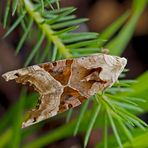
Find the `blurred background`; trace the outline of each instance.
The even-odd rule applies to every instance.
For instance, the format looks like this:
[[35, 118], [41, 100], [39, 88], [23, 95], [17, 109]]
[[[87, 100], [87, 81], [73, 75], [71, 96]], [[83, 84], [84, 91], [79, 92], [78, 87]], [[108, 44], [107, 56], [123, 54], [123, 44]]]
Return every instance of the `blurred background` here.
[[[62, 0], [61, 5], [62, 7], [71, 6], [75, 6], [77, 9], [76, 13], [77, 17], [82, 18], [80, 17], [85, 17], [89, 18], [89, 22], [81, 25], [80, 27], [80, 31], [86, 31], [99, 32], [97, 33], [103, 32], [104, 29], [112, 23], [127, 10], [131, 7], [132, 0]], [[148, 47], [148, 6], [143, 13], [139, 20], [134, 34], [130, 42], [127, 47], [122, 56], [126, 57], [128, 60], [127, 68], [131, 70], [127, 74], [126, 78], [132, 79], [136, 78], [141, 74], [148, 69], [148, 59], [147, 55]], [[20, 38], [21, 34], [19, 27], [10, 35], [6, 39], [2, 39], [2, 37], [6, 31], [3, 27], [0, 21], [0, 52], [1, 50], [0, 57], [0, 75], [10, 70], [21, 68], [25, 60], [27, 54], [31, 45], [34, 41], [34, 38], [32, 41], [25, 43], [25, 45], [18, 56], [15, 56], [15, 49]], [[15, 82], [11, 82], [7, 83], [0, 76], [0, 119], [7, 112], [10, 107], [18, 101], [21, 89], [20, 85], [16, 84]], [[83, 134], [75, 137], [71, 137], [64, 139], [52, 144], [46, 146], [44, 147], [57, 148], [60, 146], [62, 148], [81, 148], [83, 141]], [[35, 133], [26, 139], [25, 142], [29, 141], [39, 136], [44, 134], [47, 130], [49, 131], [63, 124], [65, 124], [65, 120], [60, 117], [47, 122], [45, 124], [40, 131]], [[101, 130], [97, 129], [91, 134], [91, 138], [88, 147], [92, 148], [101, 135]], [[4, 13], [4, 10], [1, 5], [0, 12], [1, 17]], [[147, 121], [147, 117], [146, 115], [142, 117]], [[16, 18], [13, 16], [12, 21]], [[32, 92], [31, 88], [29, 91]], [[3, 0], [3, 4], [5, 1]]]

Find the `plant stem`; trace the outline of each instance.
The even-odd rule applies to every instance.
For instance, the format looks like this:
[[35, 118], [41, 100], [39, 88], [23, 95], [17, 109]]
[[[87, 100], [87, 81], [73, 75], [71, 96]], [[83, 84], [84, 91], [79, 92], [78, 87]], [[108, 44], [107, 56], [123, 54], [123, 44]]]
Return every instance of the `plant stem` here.
[[58, 36], [54, 35], [55, 32], [53, 31], [49, 25], [44, 22], [44, 18], [41, 16], [39, 12], [34, 11], [34, 7], [30, 0], [23, 0], [26, 10], [29, 14], [31, 17], [37, 24], [42, 30], [50, 41], [52, 41], [57, 47], [62, 55], [63, 55], [67, 58], [72, 57], [72, 56], [69, 51], [69, 49], [67, 49]]

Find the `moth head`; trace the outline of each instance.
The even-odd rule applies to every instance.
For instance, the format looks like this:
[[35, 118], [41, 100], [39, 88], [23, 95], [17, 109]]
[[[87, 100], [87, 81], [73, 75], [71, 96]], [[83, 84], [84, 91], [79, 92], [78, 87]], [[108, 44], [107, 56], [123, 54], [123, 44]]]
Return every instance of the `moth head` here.
[[113, 56], [104, 54], [104, 59], [107, 65], [112, 67], [115, 68], [119, 68], [117, 69], [122, 71], [126, 65], [127, 64], [127, 60], [123, 57]]
[[126, 59], [122, 57], [122, 58], [120, 57], [108, 55], [104, 54], [103, 57], [104, 57], [104, 61], [106, 66], [104, 66], [104, 68], [101, 74], [100, 75], [102, 78], [103, 76], [103, 79], [111, 80], [113, 84], [116, 80], [117, 81], [118, 78], [121, 73], [125, 67], [127, 63], [127, 60]]

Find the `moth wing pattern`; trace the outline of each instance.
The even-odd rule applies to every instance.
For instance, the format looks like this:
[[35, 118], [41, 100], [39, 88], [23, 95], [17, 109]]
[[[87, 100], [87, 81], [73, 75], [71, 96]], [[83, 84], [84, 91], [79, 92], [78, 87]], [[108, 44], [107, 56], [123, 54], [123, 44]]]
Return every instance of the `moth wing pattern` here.
[[16, 70], [8, 72], [1, 76], [7, 81], [15, 79], [17, 83], [28, 84], [33, 85], [34, 88], [40, 95], [37, 107], [28, 112], [28, 118], [22, 123], [22, 127], [26, 127], [56, 115], [57, 114], [65, 111], [71, 108], [73, 108], [81, 104], [91, 96], [98, 92], [102, 92], [107, 88], [112, 86], [117, 80], [120, 74], [123, 70], [127, 62], [125, 58], [104, 54], [89, 55], [91, 56], [69, 59], [62, 60], [35, 65], [29, 67]]

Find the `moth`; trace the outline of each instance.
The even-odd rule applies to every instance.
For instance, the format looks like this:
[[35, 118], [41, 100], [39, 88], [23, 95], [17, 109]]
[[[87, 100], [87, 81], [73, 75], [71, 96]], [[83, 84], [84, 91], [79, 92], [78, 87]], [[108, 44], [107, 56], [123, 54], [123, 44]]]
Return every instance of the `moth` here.
[[25, 84], [30, 83], [39, 94], [40, 95], [37, 107], [33, 109], [28, 113], [29, 115], [27, 120], [22, 123], [23, 128], [39, 122], [48, 118], [54, 116], [59, 113], [66, 111], [71, 108], [73, 108], [79, 105], [96, 93], [101, 92], [110, 87], [116, 82], [120, 74], [123, 70], [127, 62], [125, 58], [118, 57], [99, 53], [101, 54], [89, 55], [91, 56], [69, 59], [67, 59], [35, 65], [29, 67], [16, 70], [8, 72], [1, 76], [7, 81], [15, 79], [17, 83]]

